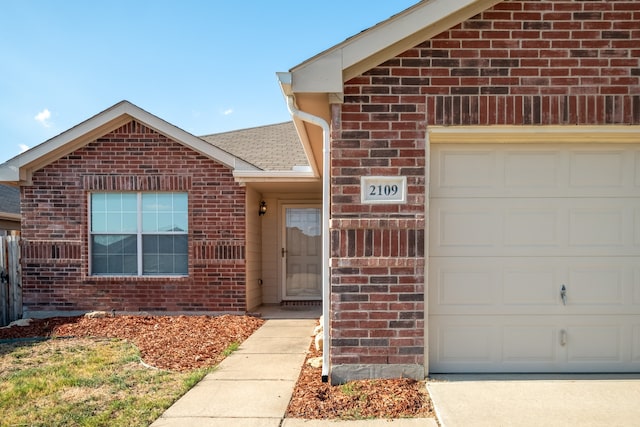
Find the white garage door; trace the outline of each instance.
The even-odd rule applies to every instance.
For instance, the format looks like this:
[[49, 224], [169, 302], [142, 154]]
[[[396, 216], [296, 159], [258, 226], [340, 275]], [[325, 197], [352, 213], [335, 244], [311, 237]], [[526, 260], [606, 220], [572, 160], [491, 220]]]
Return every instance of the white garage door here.
[[429, 368], [431, 372], [640, 372], [640, 147], [636, 145], [570, 144], [562, 146], [552, 145], [498, 144], [493, 145], [433, 144], [431, 154], [428, 297], [429, 301]]

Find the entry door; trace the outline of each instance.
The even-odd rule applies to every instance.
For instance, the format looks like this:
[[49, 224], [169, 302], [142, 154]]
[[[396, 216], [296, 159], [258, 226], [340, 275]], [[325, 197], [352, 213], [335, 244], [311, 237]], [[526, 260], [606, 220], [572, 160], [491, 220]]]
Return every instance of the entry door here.
[[314, 205], [291, 205], [284, 207], [284, 232], [282, 253], [284, 286], [283, 299], [288, 300], [314, 300], [321, 299], [321, 246], [322, 242], [321, 231], [321, 207]]

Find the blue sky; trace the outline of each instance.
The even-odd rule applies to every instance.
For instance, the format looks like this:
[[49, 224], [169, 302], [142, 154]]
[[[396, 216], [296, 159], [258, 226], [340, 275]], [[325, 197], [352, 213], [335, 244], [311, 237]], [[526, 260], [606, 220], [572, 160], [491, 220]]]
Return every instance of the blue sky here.
[[262, 0], [120, 0], [96, 1], [0, 0], [0, 163], [68, 129], [124, 99], [195, 135], [201, 135], [281, 122], [290, 119], [275, 76], [277, 71], [286, 71], [313, 56], [415, 4], [418, 0], [326, 0], [322, 2]]

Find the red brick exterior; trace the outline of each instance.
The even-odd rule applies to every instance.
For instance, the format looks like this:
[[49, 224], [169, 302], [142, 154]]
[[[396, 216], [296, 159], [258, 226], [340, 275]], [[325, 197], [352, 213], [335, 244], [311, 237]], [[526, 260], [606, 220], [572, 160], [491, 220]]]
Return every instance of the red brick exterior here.
[[[424, 244], [428, 237], [425, 233], [425, 135], [429, 125], [581, 125], [640, 124], [640, 1], [600, 1], [533, 0], [529, 1], [505, 1], [461, 24], [346, 82], [344, 104], [334, 107], [332, 137], [332, 221], [331, 225], [332, 273], [331, 364], [422, 364], [424, 360], [424, 316], [425, 267]], [[363, 205], [360, 201], [360, 177], [372, 175], [408, 176], [409, 201], [402, 205]]]
[[[161, 135], [139, 123], [133, 121], [33, 173], [33, 184], [22, 187], [23, 299], [26, 310], [37, 311], [110, 310], [125, 311], [213, 311], [238, 312], [246, 310], [245, 279], [245, 190], [234, 181], [231, 169]], [[164, 278], [142, 277], [97, 277], [89, 275], [88, 200], [91, 191], [183, 191], [188, 193], [189, 223], [189, 258], [188, 277]]]

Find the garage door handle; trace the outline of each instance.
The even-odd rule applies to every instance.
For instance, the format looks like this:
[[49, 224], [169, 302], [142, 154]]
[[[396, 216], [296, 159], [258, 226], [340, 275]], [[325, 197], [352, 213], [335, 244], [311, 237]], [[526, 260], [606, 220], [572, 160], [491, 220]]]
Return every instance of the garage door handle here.
[[560, 342], [561, 346], [565, 346], [567, 342], [567, 333], [564, 329], [560, 331]]
[[561, 288], [560, 296], [561, 296], [562, 301], [563, 305], [566, 305], [567, 303], [567, 291], [565, 285], [563, 284]]

